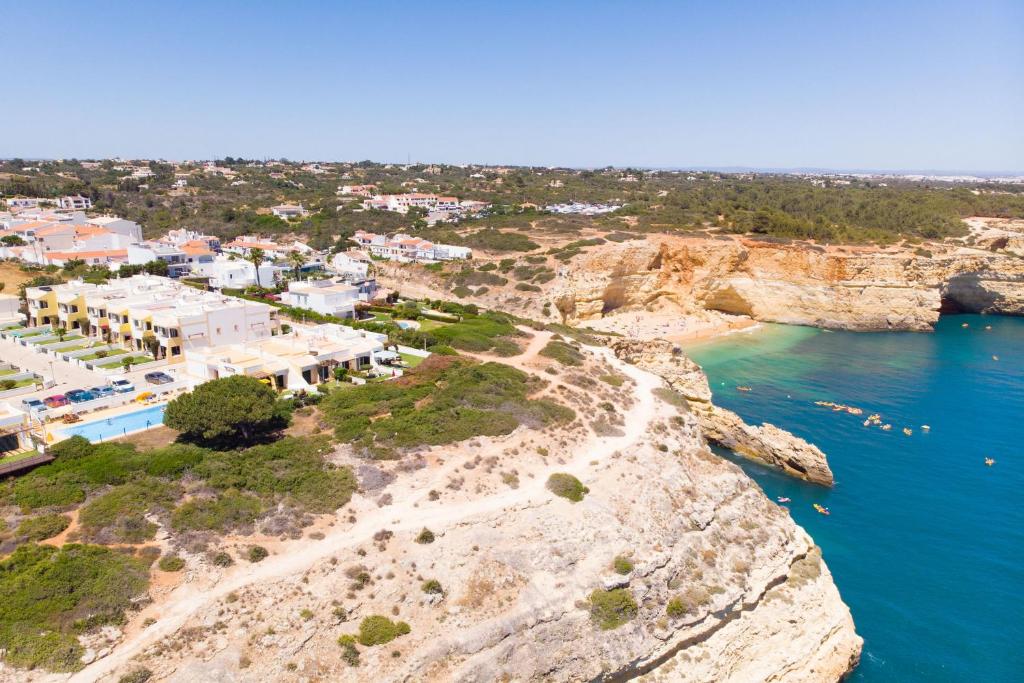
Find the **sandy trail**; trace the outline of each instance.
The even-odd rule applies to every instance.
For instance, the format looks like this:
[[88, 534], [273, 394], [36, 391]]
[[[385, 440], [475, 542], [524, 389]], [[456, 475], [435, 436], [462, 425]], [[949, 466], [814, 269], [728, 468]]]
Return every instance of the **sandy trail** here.
[[[653, 389], [661, 385], [660, 379], [621, 361], [608, 349], [589, 347], [591, 351], [634, 380], [636, 400], [625, 417], [625, 433], [616, 437], [599, 437], [595, 435], [579, 447], [573, 458], [565, 464], [554, 464], [542, 470], [538, 476], [517, 489], [510, 489], [483, 499], [441, 506], [427, 501], [429, 486], [421, 486], [411, 495], [384, 511], [362, 515], [356, 524], [346, 527], [336, 526], [325, 539], [312, 544], [307, 541], [298, 541], [283, 548], [280, 554], [260, 564], [239, 566], [212, 586], [185, 584], [176, 589], [162, 607], [158, 621], [121, 643], [111, 654], [76, 673], [68, 680], [75, 682], [95, 681], [125, 666], [131, 658], [143, 652], [145, 648], [173, 634], [201, 609], [251, 584], [270, 582], [302, 573], [342, 549], [367, 542], [381, 528], [386, 527], [395, 532], [415, 531], [424, 527], [445, 528], [481, 516], [502, 513], [506, 508], [527, 506], [551, 497], [544, 489], [548, 476], [556, 471], [567, 471], [583, 477], [586, 468], [643, 439], [657, 410]], [[547, 333], [535, 335], [528, 348], [519, 358], [534, 357], [551, 336]], [[444, 475], [446, 471], [439, 471], [437, 479]]]

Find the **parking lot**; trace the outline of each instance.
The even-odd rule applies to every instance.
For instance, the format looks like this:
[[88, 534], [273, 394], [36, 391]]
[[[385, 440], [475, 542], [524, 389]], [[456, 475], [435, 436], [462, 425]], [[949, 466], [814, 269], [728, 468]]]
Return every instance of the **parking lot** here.
[[[31, 346], [24, 346], [11, 339], [0, 338], [0, 360], [43, 377], [47, 388], [7, 398], [8, 402], [19, 405], [25, 400], [36, 398], [40, 400], [53, 395], [64, 394], [74, 390], [87, 390], [93, 387], [109, 386], [109, 380], [123, 378], [129, 380], [137, 390], [144, 390], [155, 385], [145, 379], [146, 374], [155, 370], [143, 367], [124, 374], [110, 375], [84, 368], [77, 364], [69, 363], [52, 355], [35, 351]], [[161, 368], [162, 372], [167, 372], [167, 368]]]

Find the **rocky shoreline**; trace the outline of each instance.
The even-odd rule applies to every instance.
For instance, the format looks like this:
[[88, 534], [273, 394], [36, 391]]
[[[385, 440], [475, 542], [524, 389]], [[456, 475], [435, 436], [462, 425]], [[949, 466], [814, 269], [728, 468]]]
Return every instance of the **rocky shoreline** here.
[[674, 390], [686, 399], [692, 412], [699, 422], [705, 438], [738, 454], [776, 468], [794, 477], [825, 486], [833, 486], [834, 479], [825, 455], [818, 447], [787, 431], [768, 423], [758, 426], [749, 425], [733, 412], [713, 404], [711, 391], [706, 376], [698, 365], [668, 341], [659, 339], [648, 341], [621, 339], [612, 343], [612, 349], [619, 358], [659, 376]]

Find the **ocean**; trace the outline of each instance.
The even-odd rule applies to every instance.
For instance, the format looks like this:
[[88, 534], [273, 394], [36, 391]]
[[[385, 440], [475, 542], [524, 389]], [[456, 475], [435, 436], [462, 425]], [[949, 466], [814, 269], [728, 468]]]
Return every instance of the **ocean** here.
[[[861, 333], [824, 331], [805, 327], [774, 325], [685, 348], [707, 372], [716, 403], [733, 410], [752, 423], [769, 421], [817, 444], [827, 455], [837, 483], [831, 490], [797, 481], [726, 453], [754, 479], [771, 499], [788, 496], [791, 515], [817, 542], [865, 643], [861, 663], [851, 680], [866, 683], [918, 681], [1024, 681], [1024, 343], [1024, 319], [965, 315], [942, 317], [934, 333]], [[814, 405], [821, 399], [864, 409], [860, 417]], [[878, 413], [891, 431], [861, 424], [872, 413]], [[813, 502], [829, 507], [831, 516], [817, 514]]]

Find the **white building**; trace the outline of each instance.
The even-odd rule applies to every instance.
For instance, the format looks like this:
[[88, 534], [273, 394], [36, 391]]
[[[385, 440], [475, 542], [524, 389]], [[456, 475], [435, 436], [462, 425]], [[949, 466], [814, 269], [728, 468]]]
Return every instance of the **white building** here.
[[80, 195], [76, 195], [74, 196], [66, 196], [57, 200], [57, 204], [60, 209], [67, 210], [84, 210], [93, 208], [91, 199]]
[[88, 223], [94, 225], [104, 228], [111, 232], [125, 235], [133, 239], [134, 241], [141, 242], [143, 238], [141, 227], [136, 222], [113, 216], [100, 216], [86, 220]]
[[259, 284], [263, 286], [270, 286], [278, 280], [282, 269], [269, 263], [261, 264], [259, 268], [259, 282], [257, 284], [256, 269], [253, 263], [242, 258], [232, 258], [228, 256], [219, 255], [210, 261], [196, 264], [192, 268], [192, 275], [209, 278], [209, 285], [215, 289], [228, 288], [244, 288]]
[[356, 330], [338, 325], [329, 324], [310, 327], [295, 325], [290, 333], [260, 340], [202, 348], [188, 348], [185, 353], [185, 371], [194, 379], [204, 381], [233, 376], [248, 376], [263, 380], [277, 389], [305, 390], [331, 378], [335, 369], [366, 370], [376, 366], [376, 355], [384, 353], [385, 335]]
[[309, 213], [301, 204], [295, 205], [282, 204], [271, 208], [272, 214], [285, 220], [304, 217]]
[[291, 281], [288, 285], [288, 291], [281, 295], [282, 302], [290, 306], [312, 310], [323, 315], [329, 315], [341, 318], [355, 318], [355, 305], [359, 300], [359, 289], [349, 284], [337, 283], [329, 279], [305, 281]]
[[368, 263], [344, 252], [340, 252], [332, 257], [330, 264], [331, 269], [340, 275], [352, 278], [362, 279], [367, 277], [369, 268]]
[[19, 311], [20, 303], [19, 297], [13, 294], [0, 292], [0, 325], [15, 323], [21, 323], [25, 320], [25, 316]]

